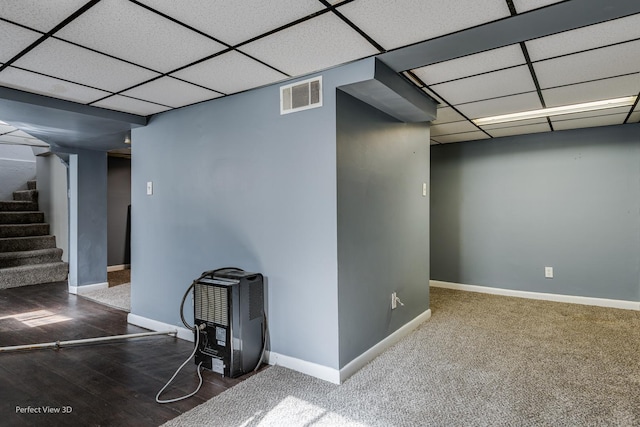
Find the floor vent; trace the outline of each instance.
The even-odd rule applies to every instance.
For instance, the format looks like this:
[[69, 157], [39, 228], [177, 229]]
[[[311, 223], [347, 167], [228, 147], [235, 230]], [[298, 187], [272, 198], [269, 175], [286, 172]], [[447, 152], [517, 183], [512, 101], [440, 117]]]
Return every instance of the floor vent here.
[[322, 77], [322, 76], [280, 87], [281, 108], [280, 109], [281, 114], [286, 114], [322, 106]]

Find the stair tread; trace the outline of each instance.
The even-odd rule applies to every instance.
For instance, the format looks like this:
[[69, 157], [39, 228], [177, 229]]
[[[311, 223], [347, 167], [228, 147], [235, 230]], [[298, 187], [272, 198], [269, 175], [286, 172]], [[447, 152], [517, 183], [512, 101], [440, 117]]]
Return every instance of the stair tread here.
[[50, 234], [50, 225], [47, 223], [36, 223], [34, 224], [0, 224], [0, 238], [14, 237], [41, 236], [46, 236]]
[[51, 235], [43, 235], [41, 236], [30, 236], [10, 237], [6, 237], [0, 238], [0, 241], [12, 240], [13, 241], [21, 239], [32, 239], [32, 240], [36, 239], [55, 238], [55, 236]]
[[27, 228], [37, 226], [50, 225], [47, 223], [42, 222], [38, 223], [16, 223], [14, 224], [10, 223], [4, 224], [0, 224], [0, 227], [5, 228]]
[[17, 287], [41, 284], [45, 283], [58, 282], [67, 280], [69, 271], [69, 265], [65, 262], [59, 261], [40, 264], [26, 265], [17, 266], [0, 269], [0, 289], [5, 289]]
[[25, 200], [0, 200], [0, 203], [12, 204], [19, 205], [31, 204], [35, 203], [33, 201]]
[[41, 249], [52, 248], [56, 247], [56, 238], [52, 235], [45, 235], [43, 236], [11, 237], [0, 238], [0, 252], [12, 252], [32, 250]]
[[62, 249], [58, 248], [48, 248], [44, 249], [39, 249], [23, 251], [7, 252], [0, 252], [0, 259], [21, 258], [35, 257], [42, 255], [46, 255], [53, 252], [58, 252], [58, 251], [62, 252]]
[[28, 265], [23, 265], [11, 267], [4, 268], [0, 269], [0, 274], [5, 273], [17, 272], [21, 271], [30, 270], [35, 270], [46, 269], [52, 267], [56, 267], [62, 265], [68, 265], [68, 263], [63, 261], [55, 261], [57, 262], [44, 263]]
[[0, 211], [0, 224], [22, 224], [29, 223], [27, 224], [43, 223], [45, 222], [44, 213], [36, 211], [34, 212], [8, 212]]
[[38, 213], [43, 213], [43, 211], [37, 210], [33, 210], [29, 211], [0, 211], [0, 214], [33, 214], [35, 213], [40, 214]]

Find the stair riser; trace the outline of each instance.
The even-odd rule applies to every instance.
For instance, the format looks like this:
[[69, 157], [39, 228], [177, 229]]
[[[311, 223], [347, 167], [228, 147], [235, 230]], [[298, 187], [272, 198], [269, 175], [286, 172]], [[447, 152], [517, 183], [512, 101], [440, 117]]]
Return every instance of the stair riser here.
[[10, 252], [27, 251], [32, 250], [54, 248], [56, 247], [55, 240], [55, 236], [42, 236], [38, 237], [32, 237], [14, 238], [0, 239], [0, 252]]
[[31, 181], [27, 181], [27, 186], [29, 190], [35, 190], [36, 188], [36, 180], [29, 180]]
[[21, 212], [38, 211], [38, 204], [34, 202], [28, 201], [0, 201], [0, 211], [5, 212]]
[[30, 201], [37, 202], [38, 200], [38, 191], [36, 190], [21, 190], [23, 191], [19, 191], [13, 192], [13, 200], [18, 201]]
[[0, 225], [0, 238], [16, 237], [39, 236], [44, 236], [49, 234], [49, 224], [28, 224], [22, 225], [8, 224]]
[[35, 224], [44, 222], [44, 212], [0, 212], [0, 224]]
[[54, 248], [44, 252], [36, 253], [31, 256], [26, 256], [7, 258], [0, 258], [0, 269], [25, 265], [32, 265], [48, 263], [61, 262], [63, 253], [62, 249]]
[[68, 276], [68, 264], [61, 262], [53, 264], [43, 264], [25, 267], [12, 268], [4, 269], [0, 269], [0, 289], [4, 289], [23, 286], [46, 283], [66, 281]]

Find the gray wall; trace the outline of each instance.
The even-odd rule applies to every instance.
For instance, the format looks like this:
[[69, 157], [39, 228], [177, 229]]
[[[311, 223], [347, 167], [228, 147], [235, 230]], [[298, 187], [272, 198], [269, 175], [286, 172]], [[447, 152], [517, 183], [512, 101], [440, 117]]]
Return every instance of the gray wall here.
[[69, 215], [69, 268], [69, 285], [77, 286], [106, 283], [107, 277], [107, 154], [103, 152], [86, 150], [77, 150], [77, 154], [71, 154], [69, 162], [69, 184], [70, 192]]
[[127, 158], [113, 157], [108, 157], [108, 164], [107, 187], [107, 210], [108, 250], [107, 265], [111, 266], [115, 265], [130, 264], [130, 259], [129, 240], [127, 239], [128, 223], [128, 212], [131, 201], [131, 160]]
[[36, 160], [31, 147], [23, 145], [16, 145], [0, 144], [0, 200], [12, 200], [14, 191], [23, 190], [27, 190], [27, 181], [35, 179], [36, 173]]
[[[267, 304], [270, 326], [270, 349], [274, 352], [333, 368], [338, 368], [338, 323], [337, 284], [335, 87], [370, 77], [374, 60], [366, 60], [323, 72], [324, 107], [280, 116], [278, 84], [154, 116], [148, 125], [132, 132], [132, 314], [181, 326], [178, 309], [181, 297], [192, 280], [206, 270], [229, 265], [264, 273], [268, 280]], [[153, 181], [154, 195], [145, 195], [146, 181]]]
[[68, 242], [69, 238], [68, 181], [67, 176], [68, 172], [67, 167], [57, 155], [50, 155], [40, 156], [36, 157], [37, 171], [37, 185], [38, 191], [39, 209], [45, 213], [45, 219], [50, 225], [50, 233], [56, 237], [56, 246], [64, 250], [62, 257], [63, 261], [69, 261], [69, 247]]
[[[640, 124], [615, 126], [538, 134], [432, 147], [431, 180], [431, 279], [467, 284], [540, 292], [636, 301], [640, 300]], [[553, 266], [555, 279], [544, 279], [544, 266]]]
[[[429, 126], [423, 123], [405, 124], [340, 91], [337, 97], [338, 271], [338, 291], [340, 350], [340, 367], [342, 367], [399, 328], [429, 308], [429, 198], [422, 196], [422, 184], [429, 181]], [[391, 311], [391, 294], [394, 290], [405, 305]]]

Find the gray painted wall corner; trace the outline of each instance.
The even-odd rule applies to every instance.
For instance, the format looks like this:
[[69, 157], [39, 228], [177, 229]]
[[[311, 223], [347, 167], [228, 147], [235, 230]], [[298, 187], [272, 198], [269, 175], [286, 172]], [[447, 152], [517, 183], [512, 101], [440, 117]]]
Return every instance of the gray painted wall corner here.
[[[344, 366], [429, 308], [429, 198], [422, 195], [423, 183], [429, 184], [429, 125], [425, 123], [404, 123], [344, 93], [339, 92], [337, 109], [338, 255], [338, 293], [340, 340], [340, 368]], [[405, 305], [391, 310], [391, 292], [396, 292]]]
[[37, 182], [39, 207], [45, 214], [45, 219], [50, 225], [50, 233], [56, 237], [56, 245], [63, 250], [62, 261], [69, 262], [69, 224], [68, 173], [67, 166], [55, 155], [45, 155], [36, 157], [37, 171]]
[[[270, 328], [270, 348], [272, 352], [335, 369], [339, 367], [338, 332], [336, 211], [336, 87], [363, 79], [371, 73], [374, 61], [370, 59], [323, 72], [323, 107], [281, 116], [279, 112], [279, 85], [273, 85], [154, 116], [147, 127], [132, 131], [132, 312], [136, 315], [180, 326], [179, 302], [188, 285], [203, 271], [230, 265], [264, 274], [268, 280], [267, 304]], [[153, 181], [154, 195], [146, 196], [146, 181]]]
[[[637, 301], [640, 297], [640, 124], [622, 125], [538, 134], [432, 147], [432, 166], [431, 279], [458, 283], [536, 292]], [[554, 267], [554, 279], [544, 279], [544, 266]]]
[[70, 192], [69, 215], [69, 286], [77, 286], [106, 283], [107, 281], [107, 154], [103, 151], [77, 150], [77, 153], [70, 155], [69, 168], [69, 184]]

